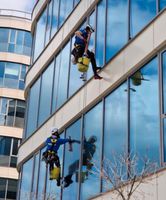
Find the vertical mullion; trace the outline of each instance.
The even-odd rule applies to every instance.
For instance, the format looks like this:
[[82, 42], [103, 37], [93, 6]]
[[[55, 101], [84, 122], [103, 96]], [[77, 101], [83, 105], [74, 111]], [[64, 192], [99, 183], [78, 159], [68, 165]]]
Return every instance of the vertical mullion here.
[[[49, 2], [48, 0], [46, 7], [46, 23], [45, 28], [44, 39], [44, 43], [43, 50], [46, 45], [46, 34], [48, 22], [49, 6]], [[39, 56], [38, 55], [38, 57], [39, 57]]]
[[11, 138], [11, 143], [10, 150], [9, 161], [8, 165], [10, 168], [10, 166], [11, 162], [10, 164], [11, 160], [12, 153], [13, 147], [13, 142], [14, 138]]
[[130, 28], [131, 24], [130, 18], [131, 6], [131, 0], [128, 0], [128, 36], [127, 40], [128, 42], [131, 38]]
[[163, 109], [163, 84], [162, 69], [162, 55], [160, 52], [158, 55], [158, 62], [159, 78], [158, 82], [159, 84], [159, 108], [160, 124], [160, 165], [162, 166], [164, 162], [164, 129], [163, 131], [164, 124]]
[[[130, 159], [130, 152], [131, 154], [130, 149], [130, 80], [128, 77], [127, 82], [127, 139], [126, 143], [127, 141], [126, 149], [127, 147], [126, 152], [127, 155]], [[128, 177], [128, 168], [127, 170], [126, 168], [127, 172], [126, 176]]]
[[108, 2], [109, 1], [105, 0], [105, 25], [104, 38], [104, 51], [103, 58], [104, 56], [103, 61], [104, 66], [106, 62], [106, 42], [107, 28], [107, 13], [108, 9], [107, 8]]
[[[100, 156], [100, 172], [102, 172], [103, 168], [103, 164], [104, 154], [104, 129], [105, 125], [104, 127], [105, 117], [105, 98], [103, 98], [102, 101], [103, 105], [102, 112], [102, 125], [101, 140], [101, 148], [100, 153], [101, 151]], [[100, 194], [102, 191], [102, 186], [103, 186], [101, 173], [100, 174]]]
[[[67, 88], [67, 100], [69, 97], [69, 86], [70, 80], [70, 76], [71, 64], [70, 57], [69, 55], [69, 60], [68, 67], [69, 65], [68, 71], [68, 75]], [[72, 39], [71, 36], [69, 41], [70, 43], [70, 53], [72, 50]]]
[[39, 93], [38, 104], [37, 117], [36, 130], [39, 124], [39, 113], [40, 105], [40, 101], [41, 97], [40, 99], [41, 92], [42, 82], [42, 76], [43, 74], [40, 75], [40, 80]]
[[56, 60], [54, 56], [53, 60], [54, 64], [53, 75], [53, 79], [52, 83], [53, 83], [52, 90], [51, 94], [52, 92], [51, 97], [51, 103], [50, 112], [52, 115], [53, 109], [53, 103], [54, 99], [53, 101], [54, 87], [55, 74], [56, 66]]

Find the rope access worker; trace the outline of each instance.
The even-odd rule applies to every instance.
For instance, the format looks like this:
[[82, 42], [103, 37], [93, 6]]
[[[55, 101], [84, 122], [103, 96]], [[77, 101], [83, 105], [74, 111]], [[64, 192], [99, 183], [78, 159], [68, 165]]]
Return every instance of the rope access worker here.
[[[51, 136], [47, 138], [47, 139], [45, 143], [47, 146], [46, 145], [46, 150], [47, 151], [43, 152], [43, 155], [42, 160], [43, 160], [48, 164], [49, 162], [49, 171], [53, 170], [54, 167], [54, 163], [58, 169], [59, 167], [60, 169], [60, 162], [58, 154], [59, 147], [64, 144], [68, 142], [68, 143], [72, 143], [76, 141], [75, 140], [67, 139], [68, 138], [64, 139], [61, 139], [59, 135], [58, 130], [57, 128], [53, 127], [51, 131]], [[57, 186], [60, 186], [60, 178], [61, 178], [59, 174], [59, 178], [57, 180]]]
[[102, 79], [102, 77], [97, 74], [97, 71], [102, 69], [100, 68], [102, 67], [97, 67], [94, 53], [91, 51], [87, 49], [88, 50], [84, 50], [86, 49], [86, 45], [89, 40], [91, 35], [94, 31], [94, 29], [89, 25], [88, 25], [85, 27], [86, 28], [75, 32], [75, 39], [74, 48], [71, 53], [74, 57], [73, 64], [76, 64], [78, 62], [78, 58], [82, 57], [84, 55], [90, 58], [91, 63], [95, 79]]

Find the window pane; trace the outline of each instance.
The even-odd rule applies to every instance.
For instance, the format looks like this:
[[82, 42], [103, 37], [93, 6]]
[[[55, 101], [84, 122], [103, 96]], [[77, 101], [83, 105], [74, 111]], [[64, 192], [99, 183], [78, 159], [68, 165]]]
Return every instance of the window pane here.
[[20, 70], [20, 66], [19, 64], [11, 63], [7, 62], [6, 64], [4, 78], [4, 85], [5, 87], [14, 88], [18, 88], [18, 83]]
[[5, 68], [5, 62], [0, 62], [0, 87], [3, 87], [3, 81]]
[[17, 31], [17, 38], [16, 43], [17, 45], [21, 45], [22, 46], [23, 45], [24, 37], [24, 33], [26, 32], [22, 31]]
[[[102, 103], [100, 103], [96, 106], [85, 115], [84, 135], [84, 139], [83, 160], [82, 172], [81, 176], [82, 178], [81, 191], [81, 200], [84, 200], [89, 199], [100, 192], [100, 184], [99, 175], [96, 175], [92, 173], [89, 173], [88, 169], [89, 170], [95, 171], [95, 167], [98, 167], [99, 171], [100, 169], [100, 162], [101, 156], [100, 154], [102, 146], [101, 142], [102, 124], [102, 107], [103, 107]], [[93, 188], [93, 190], [91, 189], [89, 188]]]
[[133, 37], [146, 25], [149, 23], [156, 14], [156, 0], [146, 0], [142, 1], [138, 0], [131, 0], [131, 8], [130, 19], [131, 23], [130, 30], [130, 36]]
[[35, 156], [34, 160], [35, 158], [34, 170], [34, 174], [32, 178], [33, 180], [32, 179], [33, 184], [32, 191], [32, 199], [35, 200], [36, 198], [37, 184], [38, 175], [39, 167], [39, 153]]
[[160, 11], [161, 10], [165, 8], [166, 6], [166, 0], [160, 0], [159, 3], [160, 1], [159, 6]]
[[30, 197], [31, 188], [32, 180], [33, 163], [33, 159], [31, 157], [31, 159], [27, 161], [27, 162], [23, 164], [22, 175], [21, 183], [20, 192], [20, 200], [27, 199], [31, 198]]
[[19, 140], [14, 138], [13, 139], [13, 146], [12, 155], [15, 155], [16, 156], [18, 152], [18, 144]]
[[[68, 197], [71, 196], [76, 197], [78, 194], [78, 183], [79, 171], [80, 153], [80, 144], [74, 143], [73, 144], [73, 150], [72, 152], [68, 151], [68, 144], [66, 144], [65, 152], [64, 169], [64, 177], [70, 177], [73, 181], [73, 183], [68, 187], [63, 190], [63, 200], [68, 200]], [[79, 120], [76, 122], [67, 129], [66, 133], [66, 137], [72, 136], [70, 137], [73, 139], [81, 141], [81, 120]]]
[[160, 137], [159, 126], [159, 103], [158, 98], [159, 94], [158, 89], [158, 72], [157, 65], [158, 67], [157, 58], [155, 58], [147, 64], [133, 75], [130, 80], [130, 119], [130, 148], [132, 154], [137, 154], [141, 158], [139, 161], [138, 169], [141, 170], [144, 158], [147, 157], [154, 162], [159, 162], [159, 148], [160, 140], [159, 135]]
[[10, 31], [10, 38], [9, 43], [15, 44], [16, 32], [16, 30], [12, 29]]
[[[105, 115], [104, 120], [105, 118], [104, 127], [104, 149], [103, 164], [105, 164], [105, 160], [112, 162], [118, 157], [122, 156], [126, 152], [127, 148], [127, 97], [127, 93], [126, 88], [127, 90], [127, 84], [125, 83], [119, 87], [108, 96], [105, 100], [105, 112], [104, 110]], [[111, 185], [109, 185], [103, 179], [103, 184], [102, 191], [104, 191], [110, 189]], [[109, 166], [104, 165], [104, 169], [105, 168]]]
[[37, 125], [38, 109], [39, 98], [40, 88], [40, 80], [42, 79], [38, 79], [34, 85], [32, 87], [30, 91], [28, 106], [27, 124], [26, 137], [27, 137], [32, 134], [32, 132], [36, 129]]
[[60, 8], [59, 21], [59, 25], [60, 27], [63, 23], [65, 19], [65, 13], [66, 9], [65, 11], [66, 7], [65, 9], [66, 0], [60, 0]]
[[53, 91], [53, 98], [52, 105], [53, 103], [52, 108], [52, 112], [56, 112], [55, 111], [57, 107], [58, 90], [59, 77], [60, 69], [60, 65], [61, 53], [59, 53], [55, 60], [55, 65], [54, 76]]
[[47, 10], [45, 9], [40, 18], [38, 22], [37, 23], [36, 30], [35, 43], [34, 56], [34, 60], [36, 60], [36, 59], [39, 55], [43, 49], [44, 47], [45, 31], [46, 26], [47, 12], [46, 12]]
[[163, 95], [164, 109], [164, 113], [166, 113], [166, 53], [165, 51], [162, 55], [162, 64], [163, 78]]
[[7, 43], [8, 41], [9, 33], [9, 29], [1, 28], [0, 29], [0, 43]]
[[53, 3], [53, 9], [52, 22], [51, 37], [54, 37], [52, 36], [56, 33], [58, 26], [58, 18], [59, 4], [59, 0], [54, 0]]
[[6, 188], [7, 180], [3, 178], [0, 178], [0, 198], [5, 198]]
[[11, 143], [11, 138], [10, 137], [6, 137], [0, 136], [0, 155], [10, 155]]
[[106, 0], [103, 0], [98, 4], [97, 9], [97, 22], [96, 39], [96, 57], [97, 65], [99, 66], [103, 66], [105, 60], [104, 56], [105, 48], [104, 44], [105, 42], [105, 24], [106, 24], [105, 20], [106, 4]]
[[17, 187], [17, 180], [8, 179], [8, 183], [7, 194], [7, 199], [16, 199]]
[[11, 156], [10, 163], [10, 167], [12, 167], [16, 168], [17, 162], [17, 157]]
[[51, 25], [52, 11], [52, 1], [50, 1], [48, 8], [47, 20], [46, 31], [45, 45], [45, 47], [50, 39], [50, 33]]
[[64, 48], [62, 51], [61, 56], [61, 60], [59, 76], [58, 90], [57, 101], [57, 108], [58, 108], [66, 101], [67, 97], [67, 93], [68, 79], [69, 67], [70, 51], [70, 44], [68, 41], [68, 43]]
[[22, 128], [23, 128], [24, 124], [24, 120], [25, 108], [25, 102], [22, 102], [22, 104], [23, 105], [19, 105], [20, 102], [21, 104], [21, 101], [17, 101], [16, 113], [15, 116], [16, 116], [15, 119], [15, 126]]
[[[46, 174], [46, 166], [45, 162], [42, 161], [40, 156], [40, 163], [39, 174], [38, 189], [38, 196], [37, 200], [39, 200], [43, 199], [44, 194], [45, 192], [45, 188]], [[43, 154], [44, 150], [43, 148], [41, 151], [41, 155]]]
[[51, 104], [52, 90], [53, 78], [54, 62], [52, 62], [43, 74], [42, 76], [41, 93], [40, 97], [39, 114], [39, 122], [38, 120], [39, 125], [43, 123], [49, 116], [51, 111]]
[[16, 101], [12, 99], [9, 99], [9, 104], [7, 116], [6, 123], [7, 126], [13, 126], [14, 124], [15, 109], [16, 105]]
[[128, 15], [128, 0], [118, 0], [120, 1], [109, 0], [107, 4], [107, 23], [106, 46], [106, 62], [116, 54], [127, 41], [128, 27], [127, 25], [128, 23], [127, 19]]

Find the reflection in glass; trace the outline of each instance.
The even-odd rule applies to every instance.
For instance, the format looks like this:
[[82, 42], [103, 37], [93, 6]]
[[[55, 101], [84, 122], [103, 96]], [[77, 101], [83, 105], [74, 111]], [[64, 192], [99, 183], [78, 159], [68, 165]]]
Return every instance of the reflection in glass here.
[[37, 200], [39, 200], [43, 199], [45, 191], [45, 187], [46, 175], [46, 166], [45, 162], [42, 161], [41, 156], [43, 154], [44, 150], [43, 148], [40, 153], [40, 162], [39, 173], [38, 188], [37, 195], [38, 193]]
[[163, 80], [163, 95], [164, 109], [164, 113], [166, 113], [166, 53], [165, 51], [162, 55], [162, 70], [163, 74], [162, 72], [163, 76], [162, 78]]
[[34, 172], [32, 179], [32, 200], [35, 200], [37, 195], [36, 191], [37, 193], [37, 182], [38, 178], [39, 164], [39, 153], [35, 155], [34, 160], [34, 170], [33, 174]]
[[5, 198], [6, 190], [7, 179], [3, 178], [0, 178], [0, 198]]
[[53, 12], [52, 19], [52, 23], [51, 27], [52, 25], [51, 30], [51, 39], [56, 32], [58, 27], [58, 18], [59, 8], [58, 10], [59, 6], [59, 0], [54, 0], [53, 3]]
[[159, 117], [158, 84], [158, 72], [157, 65], [158, 67], [157, 59], [155, 58], [147, 64], [140, 70], [141, 76], [140, 77], [133, 75], [130, 80], [130, 145], [131, 153], [137, 155], [140, 159], [138, 168], [140, 171], [145, 157], [149, 158], [151, 162], [159, 162], [159, 142], [160, 144], [159, 137]]
[[8, 183], [7, 194], [6, 198], [7, 196], [7, 199], [14, 199], [12, 200], [16, 199], [17, 186], [17, 182], [19, 181], [16, 180], [8, 179]]
[[131, 7], [130, 20], [131, 24], [130, 29], [130, 36], [133, 37], [147, 24], [148, 24], [156, 14], [156, 0], [146, 0], [142, 1], [138, 0], [131, 0]]
[[102, 0], [98, 5], [97, 8], [97, 22], [96, 39], [96, 59], [97, 65], [101, 67], [102, 66], [104, 65], [105, 60], [104, 56], [105, 48], [104, 42], [105, 44], [105, 24], [106, 24], [105, 20], [106, 4], [106, 0]]
[[165, 8], [166, 6], [166, 0], [159, 0], [159, 10], [161, 10]]
[[54, 1], [50, 1], [49, 5], [48, 6], [47, 20], [46, 31], [45, 42], [45, 46], [46, 46], [50, 38], [51, 23], [52, 11], [52, 2]]
[[28, 106], [27, 124], [26, 134], [26, 138], [27, 137], [36, 129], [37, 125], [38, 107], [39, 101], [40, 83], [41, 79], [40, 77], [32, 87], [30, 90]]
[[[117, 155], [119, 157], [125, 154], [125, 151], [127, 154], [127, 94], [126, 90], [127, 86], [126, 82], [123, 84], [110, 94], [105, 100], [105, 115], [104, 120], [105, 118], [104, 125], [104, 156], [103, 154], [104, 161], [108, 160], [112, 162], [116, 159]], [[105, 183], [105, 180], [103, 180], [103, 186], [102, 190], [104, 191], [110, 189], [108, 183]], [[106, 167], [108, 166], [103, 166]]]
[[23, 164], [22, 173], [21, 183], [20, 192], [20, 200], [25, 199], [29, 199], [31, 194], [31, 189], [33, 169], [33, 160], [32, 158], [30, 159], [25, 163]]
[[[73, 144], [73, 150], [71, 153], [68, 149], [68, 144], [66, 144], [65, 149], [64, 169], [64, 177], [68, 177], [68, 178], [72, 179], [73, 183], [71, 184], [63, 190], [63, 200], [68, 200], [70, 196], [77, 197], [78, 187], [79, 166], [80, 156], [80, 144], [74, 143]], [[66, 130], [66, 135], [67, 139], [70, 135], [72, 139], [79, 140], [80, 142], [81, 134], [81, 120], [78, 120]]]
[[66, 46], [63, 49], [60, 56], [61, 57], [60, 60], [60, 68], [59, 75], [58, 79], [59, 79], [57, 91], [57, 108], [58, 108], [66, 101], [67, 97], [67, 91], [68, 81], [69, 67], [70, 51], [70, 42], [68, 42]]
[[100, 182], [99, 175], [93, 174], [95, 173], [91, 173], [87, 170], [91, 170], [95, 172], [95, 167], [97, 167], [100, 171], [100, 160], [101, 156], [100, 154], [102, 146], [101, 142], [102, 122], [102, 107], [103, 107], [102, 103], [100, 103], [97, 105], [88, 112], [85, 116], [84, 134], [83, 155], [82, 167], [81, 176], [81, 200], [85, 200], [90, 198], [100, 192]]
[[107, 4], [107, 23], [106, 46], [106, 62], [116, 54], [127, 41], [128, 28], [127, 26], [128, 20], [127, 22], [128, 12], [128, 0], [120, 0], [116, 1], [112, 0], [109, 0]]
[[46, 26], [47, 12], [46, 12], [47, 10], [45, 9], [38, 21], [36, 27], [35, 43], [34, 48], [34, 61], [37, 58], [43, 49], [44, 48], [44, 44], [45, 32]]
[[51, 110], [51, 104], [52, 90], [53, 76], [54, 66], [54, 62], [52, 62], [45, 71], [42, 75], [41, 86], [40, 98], [39, 111], [38, 125], [41, 125], [44, 121], [46, 119], [49, 117]]

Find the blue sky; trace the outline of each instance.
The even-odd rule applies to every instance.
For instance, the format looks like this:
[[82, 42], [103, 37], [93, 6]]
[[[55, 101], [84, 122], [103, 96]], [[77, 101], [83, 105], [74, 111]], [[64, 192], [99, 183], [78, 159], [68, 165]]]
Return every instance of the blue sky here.
[[22, 11], [31, 12], [35, 3], [38, 0], [0, 0], [0, 9], [11, 9], [18, 10]]

